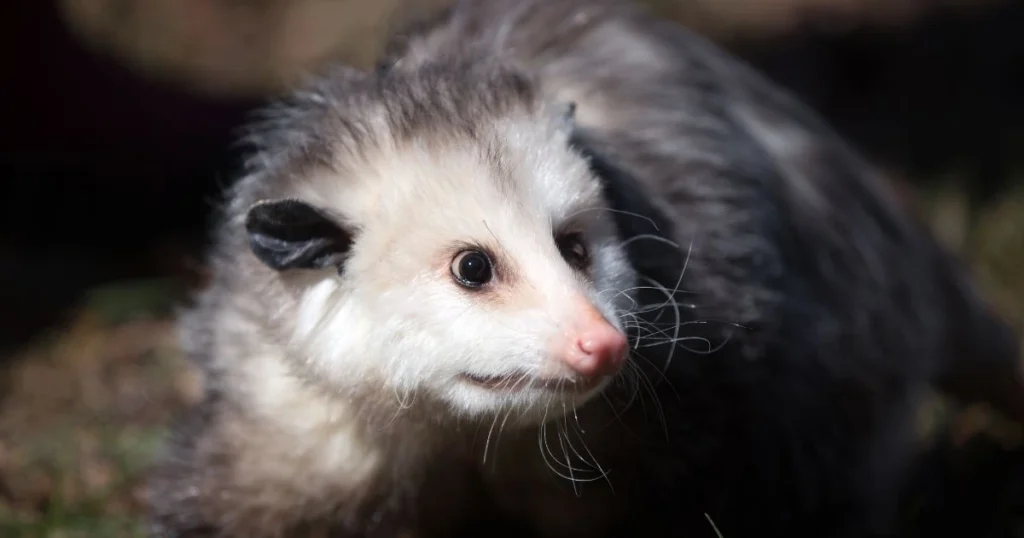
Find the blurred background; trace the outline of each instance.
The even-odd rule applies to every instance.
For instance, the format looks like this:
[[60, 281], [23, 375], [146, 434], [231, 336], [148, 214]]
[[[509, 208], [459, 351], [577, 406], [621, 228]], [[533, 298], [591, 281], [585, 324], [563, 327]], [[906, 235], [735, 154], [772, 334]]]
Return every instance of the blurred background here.
[[[202, 249], [219, 191], [234, 179], [239, 156], [233, 140], [252, 109], [330, 59], [370, 67], [389, 29], [448, 4], [443, 0], [8, 0], [0, 27], [0, 320], [0, 536], [138, 536], [140, 479], [169, 416], [198, 395], [198, 380], [178, 356], [170, 322], [176, 305], [204, 280]], [[884, 169], [947, 243], [964, 254], [992, 302], [1019, 327], [1024, 318], [1024, 3], [1005, 0], [647, 0], [653, 8], [711, 37], [799, 95]], [[1024, 536], [1024, 446], [1022, 432], [983, 408], [959, 408], [937, 396], [921, 409], [923, 467], [906, 496], [907, 536], [966, 536], [985, 538]]]

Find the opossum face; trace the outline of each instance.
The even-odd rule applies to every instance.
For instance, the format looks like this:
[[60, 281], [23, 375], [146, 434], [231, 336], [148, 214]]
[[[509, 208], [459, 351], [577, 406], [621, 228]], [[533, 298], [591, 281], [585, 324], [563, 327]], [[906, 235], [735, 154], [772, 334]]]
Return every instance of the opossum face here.
[[568, 133], [558, 118], [524, 114], [479, 125], [473, 137], [450, 136], [443, 141], [413, 138], [366, 152], [363, 160], [308, 178], [289, 199], [260, 202], [248, 211], [247, 224], [251, 249], [294, 293], [294, 323], [289, 336], [302, 364], [339, 390], [374, 390], [407, 406], [423, 401], [443, 401], [456, 416], [488, 417], [512, 409], [513, 420], [535, 423], [560, 415], [593, 397], [620, 372], [629, 352], [621, 318], [634, 280], [597, 181], [581, 156], [568, 147]]

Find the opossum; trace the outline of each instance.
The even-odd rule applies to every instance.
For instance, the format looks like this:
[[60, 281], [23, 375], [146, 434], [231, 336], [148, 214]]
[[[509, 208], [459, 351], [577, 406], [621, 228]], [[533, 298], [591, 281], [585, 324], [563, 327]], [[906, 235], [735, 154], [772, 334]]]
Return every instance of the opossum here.
[[247, 174], [231, 189], [210, 257], [214, 279], [180, 319], [184, 348], [205, 373], [205, 397], [177, 423], [148, 484], [152, 536], [287, 536], [318, 532], [339, 536], [618, 536], [864, 536], [887, 531], [906, 469], [914, 454], [914, 405], [931, 385], [950, 388], [963, 398], [990, 400], [1013, 417], [1024, 419], [1024, 397], [1015, 331], [989, 311], [960, 262], [942, 247], [857, 153], [789, 95], [706, 41], [623, 0], [465, 0], [435, 18], [396, 34], [374, 73], [334, 65], [307, 86], [268, 108], [252, 126]]

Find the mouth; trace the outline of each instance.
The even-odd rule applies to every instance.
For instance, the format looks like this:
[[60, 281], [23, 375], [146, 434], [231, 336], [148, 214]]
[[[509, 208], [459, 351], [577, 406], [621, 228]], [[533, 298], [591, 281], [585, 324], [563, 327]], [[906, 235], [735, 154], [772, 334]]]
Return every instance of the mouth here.
[[460, 379], [469, 383], [489, 390], [503, 392], [517, 392], [529, 389], [536, 389], [548, 391], [570, 393], [585, 393], [599, 386], [605, 378], [600, 376], [572, 378], [565, 377], [561, 378], [546, 378], [534, 377], [524, 374], [511, 374], [499, 376], [483, 376], [464, 373], [459, 375]]

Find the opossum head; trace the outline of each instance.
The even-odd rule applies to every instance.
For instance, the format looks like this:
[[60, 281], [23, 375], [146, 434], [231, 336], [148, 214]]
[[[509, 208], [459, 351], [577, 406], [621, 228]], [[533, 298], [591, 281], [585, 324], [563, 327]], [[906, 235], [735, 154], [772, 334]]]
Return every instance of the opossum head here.
[[574, 106], [546, 101], [530, 80], [506, 70], [427, 66], [414, 72], [367, 75], [339, 72], [278, 109], [254, 139], [259, 144], [253, 173], [240, 183], [234, 207], [247, 248], [243, 254], [281, 294], [268, 294], [267, 304], [297, 366], [337, 391], [371, 391], [406, 405], [435, 401], [459, 418], [488, 418], [514, 409], [513, 418], [532, 424], [551, 419], [591, 399], [620, 372], [630, 355], [622, 321], [634, 280], [597, 178], [570, 144]]

